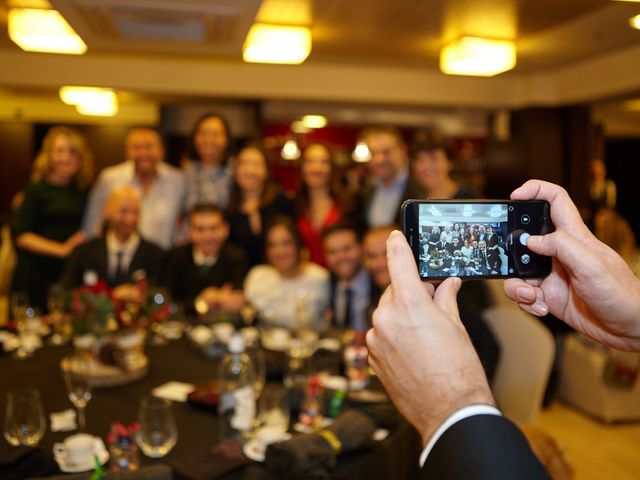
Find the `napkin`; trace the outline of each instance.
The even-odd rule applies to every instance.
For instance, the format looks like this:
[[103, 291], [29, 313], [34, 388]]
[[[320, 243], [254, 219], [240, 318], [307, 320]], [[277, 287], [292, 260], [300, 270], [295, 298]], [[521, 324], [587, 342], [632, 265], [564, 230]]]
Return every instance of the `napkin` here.
[[50, 427], [52, 432], [65, 431], [71, 431], [77, 429], [76, 418], [76, 412], [72, 409], [68, 409], [60, 412], [52, 412], [50, 415]]
[[194, 390], [195, 386], [192, 384], [175, 381], [171, 381], [154, 388], [152, 391], [153, 396], [179, 402], [186, 402], [189, 394]]
[[46, 454], [43, 450], [37, 447], [28, 447], [24, 446], [14, 447], [10, 446], [7, 442], [2, 441], [0, 444], [0, 478], [4, 480], [16, 480], [34, 477], [51, 475], [58, 472], [58, 466], [51, 456]]
[[267, 468], [279, 478], [288, 479], [323, 479], [330, 478], [329, 472], [336, 466], [337, 455], [370, 447], [374, 444], [373, 436], [376, 430], [376, 425], [370, 417], [356, 410], [350, 410], [342, 414], [326, 429], [340, 444], [340, 452], [335, 451], [331, 444], [319, 433], [297, 435], [290, 440], [269, 445], [266, 452], [265, 461]]

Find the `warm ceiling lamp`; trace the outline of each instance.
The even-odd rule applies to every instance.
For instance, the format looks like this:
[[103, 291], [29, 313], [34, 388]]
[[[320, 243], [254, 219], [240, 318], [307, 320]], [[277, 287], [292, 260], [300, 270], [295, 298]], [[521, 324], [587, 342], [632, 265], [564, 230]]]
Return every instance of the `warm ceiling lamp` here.
[[289, 64], [300, 64], [307, 58], [311, 50], [311, 33], [309, 27], [276, 25], [256, 23], [250, 29], [243, 46], [243, 58], [245, 62], [260, 63]]
[[514, 42], [505, 40], [496, 40], [477, 37], [464, 36], [448, 44], [442, 49], [440, 57], [440, 68], [443, 73], [454, 75], [491, 76], [513, 69], [516, 64], [516, 48]]
[[95, 87], [64, 86], [59, 91], [60, 97], [64, 103], [75, 106], [77, 111], [82, 115], [101, 116], [114, 116], [118, 111], [118, 102], [117, 97], [114, 91], [110, 89]]
[[636, 29], [640, 30], [640, 14], [630, 18], [630, 20], [629, 21], [631, 26]]
[[327, 118], [321, 115], [304, 115], [301, 120], [304, 126], [310, 129], [317, 129], [325, 127], [327, 124]]
[[8, 32], [12, 41], [25, 51], [54, 53], [81, 54], [86, 53], [87, 47], [84, 42], [58, 11], [49, 9], [11, 8], [8, 13]]

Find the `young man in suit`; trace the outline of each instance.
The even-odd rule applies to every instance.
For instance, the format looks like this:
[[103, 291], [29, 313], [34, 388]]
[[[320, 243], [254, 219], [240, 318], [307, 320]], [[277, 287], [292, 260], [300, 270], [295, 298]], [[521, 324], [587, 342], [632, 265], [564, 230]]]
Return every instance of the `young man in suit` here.
[[372, 307], [372, 295], [373, 287], [371, 277], [368, 271], [362, 263], [362, 249], [356, 228], [343, 224], [337, 224], [323, 231], [323, 246], [326, 263], [331, 273], [330, 303], [333, 314], [334, 326], [357, 330], [366, 331], [370, 325], [369, 317]]
[[[456, 277], [448, 278], [435, 288], [420, 281], [411, 250], [402, 234], [395, 231], [389, 238], [388, 245], [391, 286], [384, 295], [373, 317], [373, 327], [367, 334], [370, 364], [398, 409], [420, 432], [425, 446], [420, 461], [424, 478], [455, 479], [546, 479], [550, 478], [515, 425], [503, 417], [498, 409], [479, 361], [460, 319], [456, 297], [462, 281]], [[595, 238], [584, 224], [577, 209], [564, 189], [546, 182], [531, 180], [511, 194], [513, 200], [543, 199], [551, 202], [551, 215], [556, 228], [555, 233], [529, 237], [526, 244], [533, 252], [553, 257], [553, 272], [544, 279], [510, 279], [505, 282], [505, 293], [524, 310], [536, 316], [554, 315], [595, 341], [621, 350], [640, 351], [640, 281], [622, 258]]]
[[68, 288], [73, 288], [83, 284], [95, 284], [101, 278], [112, 288], [112, 296], [125, 300], [138, 298], [139, 290], [134, 284], [144, 279], [155, 284], [160, 276], [164, 252], [160, 247], [142, 238], [138, 231], [138, 223], [141, 205], [140, 195], [134, 187], [122, 185], [114, 188], [110, 194], [104, 209], [106, 228], [104, 235], [79, 246], [73, 252], [67, 262], [61, 278], [61, 284]]
[[190, 244], [175, 248], [169, 253], [166, 270], [163, 276], [163, 284], [169, 289], [174, 300], [183, 303], [188, 312], [204, 314], [212, 310], [220, 310], [232, 313], [239, 313], [244, 305], [243, 283], [247, 268], [246, 257], [242, 251], [227, 242], [229, 235], [229, 225], [223, 211], [214, 205], [202, 204], [194, 207], [190, 213], [189, 230]]

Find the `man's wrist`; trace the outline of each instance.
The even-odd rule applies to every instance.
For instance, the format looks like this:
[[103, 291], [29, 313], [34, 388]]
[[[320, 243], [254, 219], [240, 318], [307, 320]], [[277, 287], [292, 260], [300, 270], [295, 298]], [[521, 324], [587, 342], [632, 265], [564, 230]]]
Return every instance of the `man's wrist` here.
[[502, 413], [492, 404], [471, 404], [462, 407], [457, 410], [442, 422], [429, 438], [422, 438], [425, 445], [419, 460], [420, 467], [423, 467], [426, 460], [429, 454], [441, 436], [451, 427], [460, 421], [475, 415], [491, 415], [502, 416]]

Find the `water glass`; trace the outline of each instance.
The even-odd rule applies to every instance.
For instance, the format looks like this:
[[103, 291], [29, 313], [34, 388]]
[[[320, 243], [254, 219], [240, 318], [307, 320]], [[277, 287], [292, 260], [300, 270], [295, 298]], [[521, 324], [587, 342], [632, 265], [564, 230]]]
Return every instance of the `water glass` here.
[[23, 445], [32, 446], [37, 445], [44, 435], [46, 428], [46, 421], [39, 391], [32, 388], [25, 388], [9, 391], [7, 395], [7, 402], [5, 415], [4, 436], [7, 441], [13, 446]]
[[258, 402], [258, 413], [257, 422], [260, 429], [265, 429], [271, 431], [287, 432], [289, 428], [290, 416], [289, 393], [287, 389], [280, 386], [273, 385], [264, 391]]
[[136, 436], [137, 442], [144, 454], [149, 457], [154, 458], [165, 457], [177, 443], [178, 433], [172, 409], [172, 403], [168, 400], [150, 396], [146, 396], [141, 400], [138, 415], [138, 420], [140, 425], [140, 429]]

